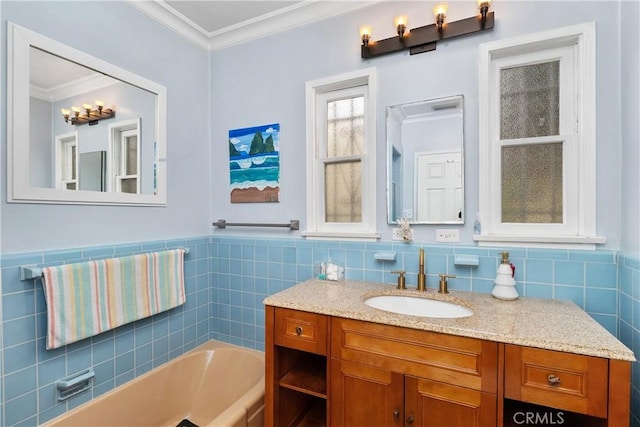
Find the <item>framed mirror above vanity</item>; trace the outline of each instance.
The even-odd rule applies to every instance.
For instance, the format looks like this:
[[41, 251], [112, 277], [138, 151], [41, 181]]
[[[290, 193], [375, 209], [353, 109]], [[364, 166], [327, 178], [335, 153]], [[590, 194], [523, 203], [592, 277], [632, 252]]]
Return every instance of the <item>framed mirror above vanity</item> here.
[[464, 100], [462, 95], [454, 96], [390, 106], [386, 108], [387, 173], [387, 216], [389, 224], [395, 224], [399, 218], [408, 218], [411, 224], [464, 224]]
[[166, 205], [167, 167], [166, 146], [166, 88], [138, 75], [15, 24], [8, 22], [7, 181], [7, 201], [13, 203], [109, 204], [120, 205]]

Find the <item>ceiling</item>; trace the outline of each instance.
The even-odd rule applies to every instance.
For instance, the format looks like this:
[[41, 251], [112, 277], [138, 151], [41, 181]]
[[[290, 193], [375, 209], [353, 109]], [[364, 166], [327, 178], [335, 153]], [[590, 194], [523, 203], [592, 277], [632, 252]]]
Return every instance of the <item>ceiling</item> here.
[[208, 50], [218, 50], [294, 27], [340, 14], [366, 6], [381, 0], [306, 0], [284, 1], [256, 0], [126, 0], [134, 7], [195, 43]]

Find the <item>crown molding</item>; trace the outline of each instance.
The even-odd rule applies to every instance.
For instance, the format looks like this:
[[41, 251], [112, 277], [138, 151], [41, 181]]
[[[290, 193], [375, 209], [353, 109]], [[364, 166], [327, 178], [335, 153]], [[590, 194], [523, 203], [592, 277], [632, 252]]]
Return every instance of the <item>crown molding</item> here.
[[161, 0], [148, 1], [132, 0], [125, 0], [130, 4], [151, 18], [157, 21], [201, 47], [210, 51], [221, 50], [239, 44], [327, 18], [365, 7], [383, 0], [340, 1], [305, 0], [287, 7], [275, 11], [213, 32], [207, 32], [192, 21], [172, 8]]
[[44, 89], [30, 84], [30, 97], [36, 98], [51, 102], [54, 102], [80, 95], [116, 84], [119, 81], [108, 76], [94, 74], [89, 76], [74, 80], [50, 89]]
[[153, 19], [202, 48], [209, 50], [210, 41], [207, 33], [202, 31], [199, 27], [182, 15], [164, 3], [156, 1], [134, 0], [124, 0], [130, 5], [134, 7], [149, 17]]

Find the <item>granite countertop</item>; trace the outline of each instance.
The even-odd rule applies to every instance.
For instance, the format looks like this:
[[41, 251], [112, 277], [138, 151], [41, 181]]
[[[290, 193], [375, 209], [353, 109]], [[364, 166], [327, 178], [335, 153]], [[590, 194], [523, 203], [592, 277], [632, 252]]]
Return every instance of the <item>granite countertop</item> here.
[[[394, 285], [354, 281], [335, 282], [312, 279], [265, 298], [264, 305], [287, 308], [346, 318], [482, 339], [492, 341], [613, 359], [635, 361], [634, 353], [574, 303], [567, 301], [522, 297], [514, 301], [503, 301], [486, 294], [458, 291], [450, 291], [448, 295], [438, 294], [433, 288], [421, 293], [410, 289], [397, 291]], [[470, 317], [450, 319], [421, 317], [387, 312], [367, 306], [363, 301], [370, 296], [391, 294], [409, 295], [454, 302], [468, 307], [475, 313]]]

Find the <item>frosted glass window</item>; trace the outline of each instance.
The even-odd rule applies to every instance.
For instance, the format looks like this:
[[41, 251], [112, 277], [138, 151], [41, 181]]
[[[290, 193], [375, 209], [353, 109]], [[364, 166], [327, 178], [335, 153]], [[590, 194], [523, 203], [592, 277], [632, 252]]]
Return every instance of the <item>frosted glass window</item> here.
[[332, 101], [327, 103], [327, 158], [363, 154], [364, 138], [364, 96], [359, 96], [351, 98]]
[[325, 164], [325, 222], [342, 223], [357, 223], [362, 222], [362, 206], [361, 177], [362, 169], [360, 160], [344, 162]]
[[559, 82], [560, 72], [560, 61], [553, 61], [535, 64], [500, 69], [500, 139], [509, 139], [546, 136], [559, 134], [560, 106], [559, 102], [560, 86]]
[[501, 158], [502, 218], [502, 222], [509, 223], [563, 223], [563, 148], [562, 143], [549, 143], [509, 146], [503, 146], [501, 150]]
[[138, 151], [138, 146], [137, 135], [125, 137], [126, 160], [125, 158], [126, 165], [125, 168], [125, 175], [133, 175], [137, 174]]

